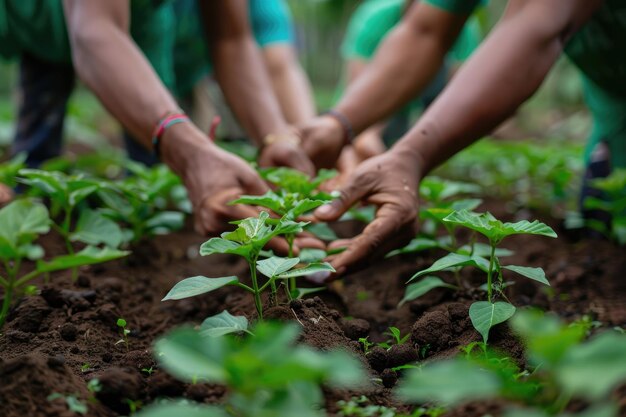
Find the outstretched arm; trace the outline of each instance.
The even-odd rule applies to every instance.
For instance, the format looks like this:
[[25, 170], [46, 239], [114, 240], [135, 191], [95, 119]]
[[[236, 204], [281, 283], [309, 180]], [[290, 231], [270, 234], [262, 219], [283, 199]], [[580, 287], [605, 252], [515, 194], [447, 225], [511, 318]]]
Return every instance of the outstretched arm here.
[[418, 206], [415, 193], [420, 179], [433, 168], [495, 127], [507, 117], [537, 89], [563, 49], [564, 44], [592, 15], [603, 0], [511, 0], [504, 16], [486, 41], [426, 112], [414, 128], [386, 154], [370, 159], [361, 165], [342, 190], [340, 199], [319, 209], [315, 214], [322, 220], [334, 220], [360, 199], [378, 206], [376, 218], [361, 234], [352, 240], [347, 250], [332, 261], [337, 271], [344, 271], [366, 257], [395, 235], [416, 223]]

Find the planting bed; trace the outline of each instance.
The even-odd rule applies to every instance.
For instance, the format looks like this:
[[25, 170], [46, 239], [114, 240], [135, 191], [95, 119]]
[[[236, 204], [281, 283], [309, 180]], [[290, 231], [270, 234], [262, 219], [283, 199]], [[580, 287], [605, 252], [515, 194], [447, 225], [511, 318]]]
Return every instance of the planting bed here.
[[[147, 404], [159, 397], [183, 397], [206, 403], [219, 403], [226, 392], [221, 386], [201, 384], [190, 385], [179, 382], [158, 368], [151, 351], [153, 340], [168, 330], [184, 323], [198, 324], [208, 316], [227, 310], [234, 315], [244, 315], [253, 320], [256, 314], [251, 295], [234, 288], [225, 288], [210, 294], [180, 301], [161, 302], [161, 298], [182, 278], [197, 275], [213, 277], [232, 275], [247, 277], [247, 264], [239, 258], [221, 255], [204, 258], [197, 255], [199, 246], [204, 240], [188, 227], [182, 231], [142, 242], [129, 258], [81, 269], [77, 282], [72, 283], [69, 272], [53, 274], [49, 283], [36, 282], [42, 293], [21, 300], [13, 310], [0, 338], [0, 415], [4, 417], [73, 416], [63, 399], [48, 400], [50, 393], [73, 395], [88, 404], [88, 416], [128, 415], [134, 407]], [[393, 406], [404, 412], [411, 409], [395, 400], [388, 387], [394, 386], [396, 375], [388, 369], [418, 360], [436, 360], [457, 354], [460, 347], [481, 339], [468, 318], [468, 309], [474, 297], [471, 293], [458, 294], [437, 288], [419, 299], [397, 308], [406, 288], [405, 282], [416, 272], [430, 265], [441, 253], [428, 253], [421, 255], [403, 255], [379, 261], [333, 285], [319, 296], [267, 309], [266, 318], [294, 321], [304, 328], [302, 336], [306, 343], [321, 349], [343, 347], [357, 354], [374, 377], [383, 381], [359, 392], [326, 390], [326, 408], [331, 416], [338, 412], [337, 401], [366, 395], [371, 403]], [[558, 229], [560, 238], [556, 240], [532, 236], [518, 236], [506, 241], [503, 246], [516, 252], [509, 259], [516, 264], [543, 267], [552, 284], [551, 288], [537, 285], [532, 281], [520, 279], [505, 292], [516, 306], [532, 305], [557, 313], [569, 322], [587, 315], [605, 327], [626, 327], [626, 257], [623, 249], [606, 242], [591, 240], [575, 240]], [[364, 337], [376, 342], [388, 339], [385, 333], [391, 325], [411, 334], [407, 344], [384, 351], [378, 347], [365, 357], [358, 339]], [[504, 324], [492, 329], [489, 343], [519, 361], [523, 361], [522, 347]], [[472, 416], [498, 415], [504, 405], [498, 402], [480, 402], [466, 405], [448, 412], [445, 416]], [[63, 253], [63, 243], [49, 234], [42, 241], [47, 254]], [[118, 318], [124, 318], [130, 331], [127, 345], [119, 342], [122, 329], [116, 325]], [[626, 392], [622, 389], [614, 393], [620, 404], [620, 415], [626, 416]], [[97, 377], [103, 387], [97, 394], [88, 391], [88, 381]], [[341, 225], [337, 230], [353, 232], [359, 227]], [[502, 213], [494, 213], [504, 220], [517, 220]], [[476, 275], [477, 284], [483, 283], [481, 275]], [[472, 274], [470, 267], [462, 273]]]

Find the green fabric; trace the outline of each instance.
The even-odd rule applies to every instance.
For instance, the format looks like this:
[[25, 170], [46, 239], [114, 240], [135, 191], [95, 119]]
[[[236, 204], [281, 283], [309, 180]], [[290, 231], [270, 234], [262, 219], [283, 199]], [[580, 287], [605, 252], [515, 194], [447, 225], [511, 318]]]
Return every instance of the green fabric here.
[[[400, 22], [404, 8], [405, 0], [368, 0], [357, 9], [350, 20], [341, 50], [344, 59], [360, 58], [366, 60], [371, 60], [380, 44], [389, 32]], [[449, 58], [461, 61], [466, 60], [481, 42], [481, 32], [479, 24], [475, 18], [471, 17], [459, 35], [456, 43], [450, 52]]]
[[[212, 72], [212, 65], [203, 33], [202, 25], [198, 18], [197, 0], [175, 0], [174, 9], [176, 24], [176, 39], [174, 59], [174, 69], [176, 76], [176, 93], [180, 96], [187, 95], [202, 77]], [[285, 0], [249, 0], [249, 17], [255, 39], [260, 48], [279, 43], [294, 43], [294, 38], [291, 15]]]
[[611, 152], [613, 166], [626, 167], [626, 3], [622, 0], [606, 0], [601, 8], [592, 18], [568, 43], [565, 50], [568, 56], [583, 73], [585, 100], [593, 116], [593, 128], [587, 148], [586, 156], [587, 161], [592, 150], [599, 141], [607, 141]]
[[452, 13], [462, 15], [469, 15], [475, 10], [477, 6], [486, 2], [485, 0], [422, 0], [427, 3]]
[[[0, 56], [5, 59], [17, 58], [24, 52], [39, 58], [57, 63], [71, 63], [71, 52], [61, 0], [0, 0]], [[171, 58], [173, 43], [173, 17], [169, 3], [165, 1], [143, 0], [131, 0], [131, 14], [130, 31], [132, 37], [145, 54], [165, 84], [171, 86], [173, 82], [173, 74]]]

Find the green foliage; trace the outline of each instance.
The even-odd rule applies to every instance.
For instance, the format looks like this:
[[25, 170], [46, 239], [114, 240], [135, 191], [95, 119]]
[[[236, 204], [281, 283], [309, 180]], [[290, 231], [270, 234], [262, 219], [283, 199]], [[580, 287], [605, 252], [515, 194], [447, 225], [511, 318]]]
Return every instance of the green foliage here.
[[[288, 234], [294, 234], [300, 232], [306, 223], [294, 221], [282, 218], [275, 221], [270, 219], [268, 212], [261, 212], [257, 218], [248, 218], [237, 222], [237, 230], [223, 233], [220, 238], [213, 238], [204, 243], [200, 249], [200, 255], [205, 256], [216, 254], [234, 254], [245, 258], [249, 265], [251, 274], [252, 287], [242, 284], [237, 277], [208, 278], [200, 276], [188, 278], [180, 282], [165, 296], [163, 300], [180, 299], [213, 291], [228, 285], [234, 285], [251, 292], [254, 298], [259, 318], [263, 319], [263, 307], [261, 299], [261, 295], [267, 288], [271, 288], [271, 299], [276, 300], [276, 281], [308, 275], [319, 272], [334, 272], [333, 268], [328, 263], [312, 263], [296, 268], [300, 262], [300, 258], [289, 258], [273, 257], [263, 260], [259, 260], [263, 248], [272, 238]], [[305, 291], [297, 290], [289, 293], [290, 297], [297, 297], [303, 295]], [[257, 272], [265, 275], [267, 279], [264, 284], [260, 284]]]
[[203, 334], [212, 337], [217, 337], [232, 333], [236, 333], [245, 332], [250, 333], [248, 330], [248, 320], [242, 316], [232, 316], [228, 311], [224, 310], [222, 313], [208, 318], [204, 320], [200, 328]]
[[126, 347], [126, 350], [129, 351], [129, 346], [128, 335], [129, 335], [131, 331], [127, 328], [127, 324], [126, 320], [122, 318], [118, 318], [116, 325], [121, 329], [122, 339], [118, 340], [115, 344], [119, 344], [124, 343]]
[[58, 393], [51, 393], [47, 398], [48, 401], [54, 401], [60, 399], [64, 400], [69, 411], [82, 415], [86, 415], [88, 411], [87, 405], [82, 402], [76, 395], [65, 395]]
[[506, 321], [514, 315], [516, 310], [514, 306], [506, 302], [497, 302], [493, 303], [486, 301], [480, 301], [474, 303], [470, 306], [469, 313], [470, 318], [474, 327], [482, 336], [485, 344], [487, 343], [489, 331], [493, 326]]
[[587, 222], [587, 226], [593, 228], [606, 235], [611, 237], [620, 245], [626, 245], [626, 168], [618, 168], [613, 171], [609, 177], [592, 180], [592, 186], [596, 189], [602, 191], [604, 195], [603, 198], [587, 197], [583, 203], [586, 209], [602, 210], [608, 213], [611, 218], [609, 226], [601, 222]]
[[[323, 402], [320, 385], [323, 384], [339, 388], [357, 387], [367, 378], [358, 361], [343, 351], [320, 352], [296, 343], [299, 333], [298, 327], [292, 324], [258, 323], [253, 329], [254, 335], [241, 338], [230, 335], [213, 337], [200, 330], [178, 329], [156, 342], [155, 349], [157, 360], [166, 371], [185, 382], [206, 382], [222, 384], [228, 388], [229, 394], [225, 401], [224, 410], [229, 410], [228, 415], [236, 415], [244, 417], [269, 416], [322, 416], [320, 409]], [[168, 408], [170, 413], [190, 411], [191, 416], [195, 406], [187, 404]], [[142, 412], [139, 416], [148, 417], [164, 415], [159, 406]]]
[[17, 155], [10, 160], [0, 164], [0, 184], [3, 184], [9, 187], [14, 187], [18, 184], [16, 180], [19, 171], [25, 167], [26, 154], [22, 153]]
[[432, 401], [448, 405], [490, 398], [501, 398], [528, 408], [510, 410], [505, 416], [551, 416], [568, 417], [573, 415], [563, 411], [573, 399], [583, 399], [591, 403], [591, 408], [577, 416], [592, 416], [592, 409], [599, 416], [615, 417], [615, 406], [607, 401], [613, 389], [626, 381], [626, 336], [612, 331], [605, 331], [582, 343], [587, 327], [578, 324], [566, 326], [556, 316], [547, 316], [535, 311], [521, 311], [516, 314], [511, 323], [512, 328], [521, 338], [526, 348], [526, 357], [532, 371], [522, 370], [510, 359], [488, 349], [485, 344], [476, 354], [476, 344], [466, 347], [464, 356], [427, 365], [420, 370], [410, 371], [398, 390], [403, 397], [411, 401]]

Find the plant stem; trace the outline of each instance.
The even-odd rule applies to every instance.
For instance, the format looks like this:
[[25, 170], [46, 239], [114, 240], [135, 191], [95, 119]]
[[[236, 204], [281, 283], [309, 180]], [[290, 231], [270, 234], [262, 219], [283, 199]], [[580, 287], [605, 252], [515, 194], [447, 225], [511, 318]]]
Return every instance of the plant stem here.
[[495, 252], [496, 248], [494, 244], [490, 242], [491, 246], [491, 252], [489, 265], [488, 272], [488, 280], [487, 284], [488, 288], [488, 300], [491, 304], [492, 300], [492, 275], [495, 257]]
[[[288, 256], [289, 258], [293, 258], [293, 247], [295, 236], [294, 234], [289, 234], [285, 236], [288, 244]], [[292, 300], [292, 296], [291, 295], [296, 289], [296, 279], [296, 277], [289, 278], [289, 286], [288, 297], [290, 301]]]
[[250, 268], [253, 292], [255, 304], [260, 320], [263, 320], [263, 308], [257, 279], [256, 262], [258, 258], [258, 255], [254, 256], [249, 264]]
[[0, 328], [1, 330], [6, 320], [7, 315], [11, 304], [12, 299], [13, 287], [12, 283], [9, 283], [9, 285], [5, 287], [5, 292], [2, 307], [0, 311]]

